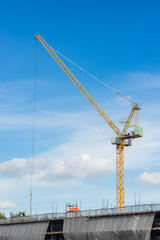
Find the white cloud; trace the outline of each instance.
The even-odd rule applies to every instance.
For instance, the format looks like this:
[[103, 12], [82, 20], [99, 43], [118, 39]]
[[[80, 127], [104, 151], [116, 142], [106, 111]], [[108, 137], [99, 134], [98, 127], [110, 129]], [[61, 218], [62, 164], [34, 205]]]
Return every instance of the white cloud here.
[[[146, 97], [144, 90], [160, 88], [160, 73], [158, 72], [154, 74], [155, 73], [152, 73], [139, 71], [137, 72], [132, 72], [114, 73], [112, 74], [111, 79], [120, 83], [120, 89], [117, 89], [121, 92], [127, 91], [134, 90], [134, 92], [132, 91], [132, 98], [134, 94], [141, 89], [143, 92], [143, 96]], [[149, 91], [146, 91], [146, 95], [147, 93]]]
[[113, 161], [112, 161], [108, 159], [95, 159], [91, 158], [88, 154], [84, 154], [78, 158], [74, 158], [66, 161], [62, 160], [59, 160], [56, 165], [52, 165], [51, 169], [49, 171], [49, 175], [48, 172], [46, 177], [50, 179], [55, 178], [70, 178], [68, 179], [77, 178], [82, 179], [86, 178], [91, 179], [97, 178], [101, 178], [106, 176], [114, 171], [114, 166]]
[[[141, 124], [139, 125], [143, 127], [143, 137], [138, 139], [135, 139], [131, 148], [127, 149], [125, 149], [126, 153], [126, 167], [130, 169], [142, 169], [147, 172], [150, 167], [157, 169], [158, 165], [160, 161], [160, 137], [158, 133], [159, 132], [160, 132], [159, 118], [157, 113], [156, 111], [157, 117], [156, 116], [155, 119], [150, 120], [151, 116], [155, 116], [154, 109], [150, 108], [149, 112], [148, 109], [144, 109], [144, 111], [139, 114], [140, 119], [141, 118], [139, 122]], [[140, 114], [143, 114], [142, 117]], [[158, 110], [158, 105], [157, 108]], [[143, 120], [142, 118], [143, 115]]]
[[[110, 140], [112, 136], [114, 137], [112, 130], [107, 126], [99, 125], [96, 128], [98, 122], [104, 122], [98, 119], [96, 123], [92, 121], [89, 127], [86, 122], [86, 127], [74, 129], [69, 133], [69, 138], [66, 142], [53, 146], [53, 148], [49, 149], [45, 152], [42, 152], [34, 158], [34, 162], [33, 179], [42, 179], [44, 180], [59, 179], [88, 178], [93, 178], [102, 177], [113, 171], [112, 164], [115, 165], [116, 151], [116, 147], [111, 144]], [[157, 154], [160, 148], [160, 139], [158, 133], [160, 130], [159, 124], [156, 117], [153, 121], [149, 120], [150, 115], [154, 116], [155, 110], [158, 106], [154, 106], [154, 108], [150, 107], [150, 112], [148, 112], [148, 108], [144, 107], [142, 112], [140, 112], [140, 122], [144, 129], [144, 137], [133, 141], [133, 146], [130, 148], [125, 148], [125, 169], [143, 169], [147, 172], [149, 167], [157, 164], [159, 160], [158, 158], [159, 154]], [[31, 159], [16, 159], [15, 159], [1, 163], [0, 164], [0, 172], [8, 176], [29, 179]], [[73, 125], [72, 115], [68, 114], [68, 119], [61, 122], [59, 126], [63, 126], [64, 122], [67, 121], [67, 127]], [[77, 124], [77, 119], [79, 119], [78, 123], [83, 119], [77, 116], [75, 126], [79, 126], [81, 124]], [[57, 129], [58, 119], [57, 124], [52, 126]], [[87, 155], [82, 154], [87, 152]]]
[[[33, 166], [33, 179], [36, 180], [40, 179], [44, 180], [61, 179], [73, 179], [77, 178], [82, 179], [101, 178], [107, 176], [114, 171], [114, 165], [113, 160], [115, 156], [115, 150], [112, 146], [110, 142], [110, 136], [106, 136], [110, 129], [106, 130], [106, 125], [103, 130], [103, 128], [97, 128], [91, 125], [87, 128], [82, 128], [72, 132], [69, 140], [62, 144], [56, 145], [52, 148], [47, 150], [46, 152], [42, 152], [38, 155], [34, 157]], [[4, 174], [9, 177], [22, 178], [26, 180], [30, 178], [30, 169], [32, 158], [24, 159], [16, 158], [11, 160], [0, 163], [0, 173]]]
[[[36, 116], [36, 128], [41, 129], [55, 128], [62, 127], [76, 127], [77, 122], [79, 122], [83, 123], [83, 113], [77, 113], [79, 112], [73, 113], [65, 113], [53, 111], [44, 111], [46, 112], [37, 113]], [[32, 113], [30, 114], [1, 114], [0, 117], [0, 130], [10, 130], [31, 129], [33, 122], [33, 115]]]
[[133, 103], [133, 98], [132, 100], [131, 96], [128, 95], [124, 96], [120, 95], [117, 97], [118, 102], [119, 100], [123, 106], [130, 105], [131, 105], [132, 101]]
[[1, 201], [0, 204], [0, 209], [4, 209], [17, 208], [17, 204], [9, 201]]
[[27, 164], [28, 166], [26, 159], [20, 159], [14, 158], [16, 159], [12, 159], [12, 160], [1, 163], [0, 164], [0, 172], [10, 176], [24, 176], [22, 175], [26, 172]]
[[128, 73], [128, 74], [130, 78], [134, 83], [137, 82], [140, 84], [136, 84], [136, 89], [138, 89], [140, 87], [144, 89], [145, 88], [159, 88], [160, 86], [160, 74], [153, 74], [146, 72], [137, 72], [135, 73], [132, 72]]
[[137, 180], [141, 183], [144, 184], [160, 184], [160, 172], [155, 172], [151, 173], [145, 172], [139, 176]]
[[[34, 160], [33, 179], [36, 180], [41, 179], [41, 180], [64, 179], [86, 179], [101, 178], [107, 176], [109, 174], [114, 172], [114, 166], [113, 161], [103, 158], [91, 158], [88, 154], [84, 154], [78, 158], [62, 159], [57, 160], [53, 158], [52, 159], [43, 157], [38, 157]], [[10, 177], [13, 177], [26, 179], [30, 178], [29, 171], [29, 167], [31, 163], [31, 159], [26, 160], [24, 159], [13, 159], [13, 160], [6, 162], [0, 164], [0, 172], [5, 174]]]

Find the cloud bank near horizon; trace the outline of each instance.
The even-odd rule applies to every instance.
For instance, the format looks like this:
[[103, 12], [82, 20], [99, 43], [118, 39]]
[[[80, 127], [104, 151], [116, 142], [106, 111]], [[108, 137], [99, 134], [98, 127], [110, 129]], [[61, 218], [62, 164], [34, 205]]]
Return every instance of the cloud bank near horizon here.
[[[79, 179], [97, 179], [105, 177], [113, 173], [115, 169], [113, 161], [104, 158], [96, 159], [91, 158], [88, 154], [83, 154], [77, 158], [71, 158], [67, 160], [61, 159], [57, 160], [53, 157], [52, 159], [45, 157], [37, 157], [33, 162], [34, 167], [33, 170], [33, 179], [36, 180], [50, 181], [55, 180]], [[0, 172], [8, 177], [12, 178], [29, 179], [30, 177], [30, 173], [31, 159], [12, 159], [12, 160], [4, 162], [0, 164]]]

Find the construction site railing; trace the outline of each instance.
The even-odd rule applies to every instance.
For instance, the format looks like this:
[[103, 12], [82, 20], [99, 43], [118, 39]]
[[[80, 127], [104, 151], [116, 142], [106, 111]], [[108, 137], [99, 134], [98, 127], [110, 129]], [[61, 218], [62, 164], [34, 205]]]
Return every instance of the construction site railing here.
[[160, 204], [144, 204], [142, 205], [138, 205], [126, 206], [122, 208], [115, 208], [117, 207], [111, 208], [105, 208], [97, 209], [83, 210], [79, 212], [71, 212], [53, 213], [40, 214], [36, 215], [21, 217], [17, 217], [2, 219], [0, 219], [0, 224], [15, 223], [25, 222], [44, 221], [55, 219], [73, 218], [76, 217], [90, 217], [106, 215], [110, 215], [123, 213], [123, 214], [147, 212], [156, 211], [160, 211]]

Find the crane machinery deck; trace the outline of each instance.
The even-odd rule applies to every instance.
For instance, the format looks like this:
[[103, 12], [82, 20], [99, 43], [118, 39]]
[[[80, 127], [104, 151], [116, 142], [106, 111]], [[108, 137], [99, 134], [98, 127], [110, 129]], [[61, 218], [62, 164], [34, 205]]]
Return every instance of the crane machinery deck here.
[[[114, 123], [102, 109], [81, 84], [66, 66], [52, 48], [43, 38], [43, 37], [38, 34], [36, 36], [35, 34], [35, 39], [39, 40], [41, 43], [57, 63], [71, 80], [85, 97], [96, 110], [105, 121], [112, 129], [116, 134], [116, 138], [112, 138], [111, 143], [116, 146], [116, 206], [121, 212], [121, 208], [125, 206], [125, 198], [124, 177], [124, 147], [127, 147], [132, 145], [132, 140], [136, 138], [139, 138], [143, 136], [143, 128], [138, 126], [138, 110], [140, 110], [139, 106], [135, 103], [134, 103], [130, 113], [128, 117], [127, 121], [124, 122], [125, 124], [124, 128], [122, 132], [119, 129]], [[135, 120], [134, 131], [127, 132], [128, 129], [130, 125], [130, 124], [134, 114], [135, 116]]]

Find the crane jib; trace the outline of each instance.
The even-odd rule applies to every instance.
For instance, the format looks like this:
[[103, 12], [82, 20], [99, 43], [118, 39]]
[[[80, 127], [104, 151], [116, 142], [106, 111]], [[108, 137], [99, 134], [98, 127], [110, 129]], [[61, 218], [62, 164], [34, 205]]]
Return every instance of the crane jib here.
[[58, 64], [62, 69], [68, 76], [77, 87], [87, 99], [97, 111], [107, 123], [119, 137], [121, 135], [120, 131], [108, 116], [100, 107], [96, 102], [86, 90], [75, 77], [69, 70], [57, 55], [53, 50], [40, 35], [36, 35], [37, 40], [39, 40], [46, 49]]

